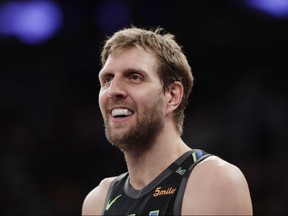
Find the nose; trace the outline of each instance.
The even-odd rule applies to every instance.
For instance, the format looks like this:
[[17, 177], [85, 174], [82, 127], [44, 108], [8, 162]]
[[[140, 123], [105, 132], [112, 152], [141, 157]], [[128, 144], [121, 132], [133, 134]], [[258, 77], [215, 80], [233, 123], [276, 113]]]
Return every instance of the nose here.
[[111, 98], [125, 98], [127, 95], [123, 81], [122, 81], [119, 79], [115, 77], [111, 80], [110, 85], [108, 91], [108, 97]]

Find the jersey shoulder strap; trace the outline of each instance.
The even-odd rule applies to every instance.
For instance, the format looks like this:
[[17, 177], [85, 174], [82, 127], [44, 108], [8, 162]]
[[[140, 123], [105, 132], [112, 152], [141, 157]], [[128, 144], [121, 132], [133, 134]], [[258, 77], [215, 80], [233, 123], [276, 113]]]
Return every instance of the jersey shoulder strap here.
[[211, 155], [200, 149], [194, 149], [188, 152], [191, 154], [184, 161], [181, 165], [173, 165], [173, 170], [180, 175], [184, 176], [183, 177], [180, 184], [177, 195], [176, 199], [175, 199], [173, 211], [174, 215], [181, 215], [182, 205], [184, 194], [187, 184], [189, 177], [195, 166], [205, 159]]
[[102, 215], [104, 215], [105, 209], [108, 202], [110, 196], [113, 190], [113, 189], [117, 183], [119, 183], [120, 180], [126, 177], [127, 177], [128, 173], [129, 172], [124, 172], [126, 173], [123, 173], [116, 177], [111, 183], [107, 192], [103, 208], [101, 216]]

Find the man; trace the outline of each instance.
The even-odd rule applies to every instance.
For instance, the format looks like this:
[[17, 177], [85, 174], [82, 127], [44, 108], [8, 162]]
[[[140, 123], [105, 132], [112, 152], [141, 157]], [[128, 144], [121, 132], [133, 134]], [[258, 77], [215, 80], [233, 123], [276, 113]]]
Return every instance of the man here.
[[208, 154], [201, 150], [192, 149], [181, 140], [184, 112], [193, 83], [193, 78], [190, 66], [181, 48], [176, 42], [172, 34], [163, 32], [161, 28], [147, 30], [132, 26], [117, 32], [106, 41], [101, 55], [102, 67], [99, 76], [101, 87], [99, 95], [99, 103], [105, 126], [105, 132], [108, 140], [123, 151], [127, 165], [128, 172], [116, 177], [112, 177], [102, 180], [100, 184], [88, 194], [84, 201], [82, 211], [82, 215], [198, 215], [202, 214], [211, 215], [222, 214], [237, 215], [252, 215], [252, 205], [248, 186], [245, 177], [237, 167], [215, 156]]

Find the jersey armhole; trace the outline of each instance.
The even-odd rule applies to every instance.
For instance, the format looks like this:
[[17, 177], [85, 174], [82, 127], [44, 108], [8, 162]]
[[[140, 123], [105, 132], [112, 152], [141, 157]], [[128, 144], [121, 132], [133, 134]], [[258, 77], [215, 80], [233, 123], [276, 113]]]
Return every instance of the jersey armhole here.
[[100, 215], [104, 215], [106, 206], [107, 204], [113, 189], [116, 183], [126, 175], [129, 173], [126, 173], [128, 172], [124, 173], [115, 178], [111, 183], [107, 192], [105, 200], [102, 211], [102, 214]]
[[175, 199], [174, 205], [173, 208], [173, 214], [176, 215], [181, 215], [182, 208], [182, 204], [185, 191], [189, 177], [192, 172], [194, 168], [197, 164], [205, 159], [210, 156], [212, 155], [210, 154], [206, 154], [203, 156], [197, 161], [190, 166], [188, 175], [187, 176], [182, 178], [179, 188], [179, 190]]

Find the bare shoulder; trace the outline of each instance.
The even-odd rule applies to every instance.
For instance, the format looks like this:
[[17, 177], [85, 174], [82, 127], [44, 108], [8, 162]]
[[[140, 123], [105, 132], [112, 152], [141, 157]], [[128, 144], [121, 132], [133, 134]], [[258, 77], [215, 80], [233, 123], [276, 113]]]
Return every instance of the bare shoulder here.
[[107, 193], [112, 182], [116, 177], [110, 177], [102, 180], [99, 185], [89, 192], [87, 196], [85, 197], [82, 208], [82, 215], [101, 215], [106, 197]]
[[217, 214], [242, 215], [252, 215], [252, 204], [248, 184], [244, 175], [240, 169], [236, 166], [221, 159], [221, 158], [215, 156], [211, 156], [198, 164], [194, 169], [189, 178], [184, 195], [182, 207], [182, 215], [191, 215], [208, 214], [213, 215]]

